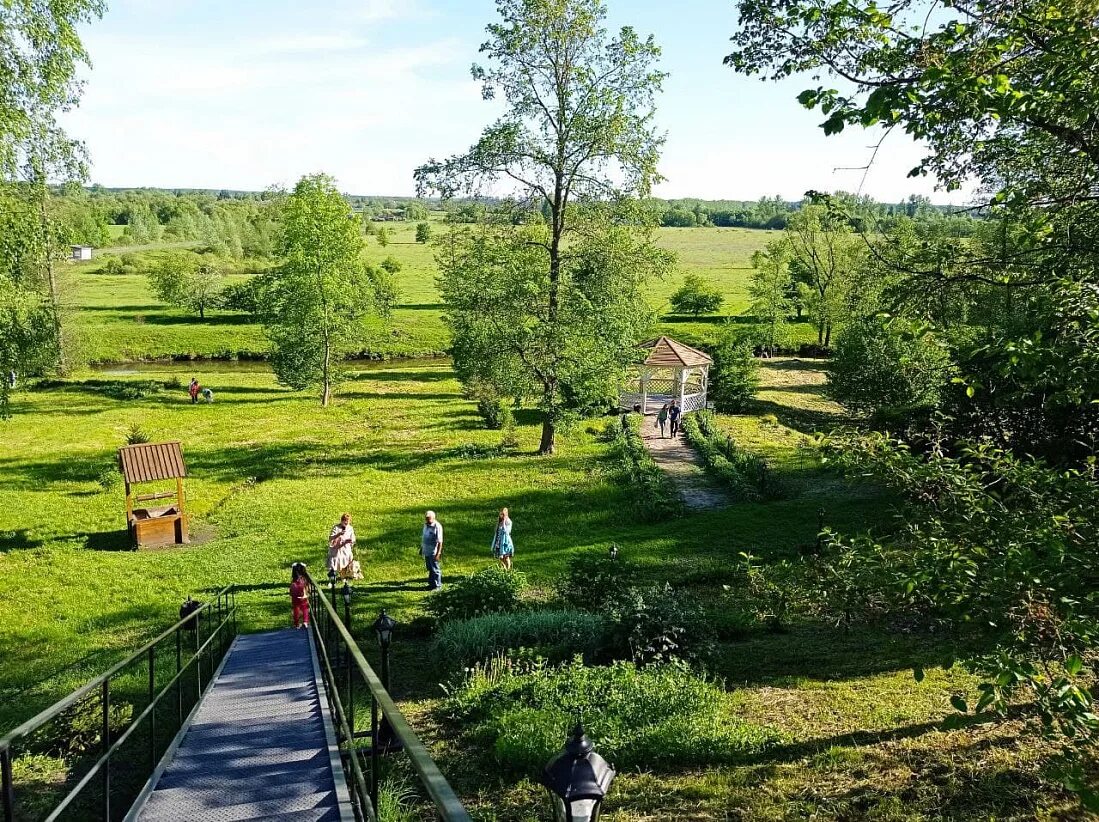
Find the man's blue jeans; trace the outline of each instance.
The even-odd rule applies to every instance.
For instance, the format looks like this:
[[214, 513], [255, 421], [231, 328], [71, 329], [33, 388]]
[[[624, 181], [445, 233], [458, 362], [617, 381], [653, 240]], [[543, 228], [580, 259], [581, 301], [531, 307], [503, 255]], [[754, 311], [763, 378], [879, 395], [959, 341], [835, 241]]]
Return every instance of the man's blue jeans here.
[[442, 583], [441, 574], [441, 570], [439, 560], [433, 556], [424, 556], [425, 564], [428, 574], [428, 587], [433, 589], [440, 587]]

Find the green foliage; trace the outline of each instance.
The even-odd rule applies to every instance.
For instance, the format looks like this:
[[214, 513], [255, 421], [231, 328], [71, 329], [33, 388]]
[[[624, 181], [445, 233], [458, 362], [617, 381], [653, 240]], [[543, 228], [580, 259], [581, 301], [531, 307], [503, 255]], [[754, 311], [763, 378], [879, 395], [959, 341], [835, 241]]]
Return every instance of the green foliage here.
[[704, 659], [712, 650], [713, 632], [695, 597], [691, 594], [673, 589], [669, 583], [662, 585], [628, 588], [609, 605], [609, 615], [613, 626], [610, 645], [613, 652], [627, 656], [637, 665], [678, 660], [694, 662]]
[[[641, 217], [620, 206], [636, 195], [646, 196], [657, 177], [656, 165], [662, 140], [653, 123], [654, 103], [664, 75], [654, 68], [659, 52], [652, 38], [643, 40], [627, 26], [612, 40], [602, 26], [607, 11], [600, 0], [496, 0], [501, 21], [488, 27], [489, 39], [481, 50], [490, 65], [472, 67], [473, 78], [482, 83], [485, 99], [502, 98], [505, 110], [466, 154], [427, 162], [415, 171], [418, 193], [433, 190], [448, 199], [462, 192], [476, 196], [484, 185], [502, 179], [522, 187], [518, 198], [529, 200], [544, 217], [540, 224], [514, 230], [463, 233], [440, 252], [441, 287], [454, 340], [455, 363], [464, 380], [474, 374], [496, 382], [502, 393], [517, 397], [537, 389], [544, 421], [540, 453], [553, 453], [557, 429], [572, 407], [588, 410], [613, 395], [624, 375], [626, 351], [642, 336], [648, 312], [639, 291], [648, 277], [664, 273], [670, 263], [635, 226]], [[570, 238], [568, 254], [562, 253], [566, 236]]]
[[475, 378], [466, 382], [463, 387], [464, 395], [477, 403], [477, 409], [478, 413], [484, 421], [486, 428], [496, 430], [503, 428], [513, 417], [510, 405], [505, 398], [501, 396], [495, 385], [485, 380]]
[[749, 293], [753, 301], [751, 308], [755, 316], [762, 324], [763, 347], [773, 356], [777, 348], [787, 343], [787, 321], [793, 305], [792, 296], [794, 285], [789, 268], [791, 255], [789, 243], [783, 241], [769, 243], [765, 250], [754, 253], [752, 257], [753, 269]]
[[591, 233], [577, 240], [553, 277], [549, 276], [546, 248], [553, 243], [544, 226], [489, 226], [474, 232], [458, 230], [439, 247], [440, 289], [446, 305], [445, 318], [452, 332], [455, 368], [465, 384], [473, 380], [492, 384], [500, 395], [514, 398], [537, 394], [543, 423], [542, 453], [551, 451], [556, 428], [582, 414], [605, 408], [620, 386], [633, 357], [633, 346], [648, 326], [650, 312], [641, 293], [641, 284], [665, 265], [667, 256], [654, 247], [650, 237], [630, 227], [609, 224], [603, 216], [592, 216]]
[[885, 320], [872, 318], [865, 321], [853, 322], [844, 327], [837, 338], [834, 352], [828, 366], [829, 391], [836, 400], [857, 412], [877, 412], [892, 408], [936, 407], [944, 387], [949, 383], [953, 369], [948, 352], [928, 328], [915, 326], [900, 319]]
[[711, 314], [717, 311], [724, 301], [724, 297], [720, 289], [697, 274], [690, 273], [685, 276], [682, 286], [671, 296], [670, 301], [673, 308], [677, 313], [686, 313], [696, 317], [705, 314]]
[[218, 305], [224, 284], [224, 271], [217, 260], [206, 255], [200, 255], [184, 251], [173, 253], [163, 258], [148, 274], [151, 287], [159, 299], [165, 302], [197, 312], [204, 319], [207, 308]]
[[258, 274], [242, 282], [231, 283], [222, 290], [220, 295], [219, 306], [226, 310], [240, 312], [256, 317], [261, 314], [264, 302], [264, 290], [270, 279]]
[[590, 660], [600, 651], [606, 639], [606, 619], [600, 615], [584, 611], [568, 610], [537, 610], [508, 613], [491, 613], [465, 620], [452, 620], [443, 623], [434, 641], [432, 656], [448, 666], [464, 666], [521, 649], [529, 649], [552, 661], [562, 661], [580, 655]]
[[429, 599], [426, 605], [428, 612], [439, 621], [464, 620], [486, 614], [515, 611], [519, 605], [519, 595], [527, 587], [526, 578], [522, 573], [506, 570], [494, 564], [469, 576], [449, 583]]
[[710, 470], [727, 485], [734, 498], [743, 500], [780, 499], [786, 496], [786, 491], [765, 460], [739, 447], [730, 435], [719, 430], [710, 411], [702, 411], [684, 416], [683, 429], [689, 441], [701, 454]]
[[417, 224], [415, 234], [415, 241], [418, 243], [424, 244], [430, 241], [432, 234], [432, 229], [430, 223], [426, 222], [421, 222]]
[[[858, 566], [874, 568], [884, 581], [882, 595], [887, 609], [928, 612], [988, 649], [969, 663], [985, 677], [977, 710], [991, 708], [1003, 712], [1016, 692], [1029, 691], [1047, 725], [1077, 739], [1092, 739], [1099, 731], [1099, 725], [1078, 659], [1083, 659], [1099, 638], [1099, 596], [1094, 585], [1099, 566], [1093, 546], [1099, 538], [1094, 511], [1099, 509], [1099, 491], [1090, 475], [1074, 471], [1052, 472], [1036, 461], [1016, 458], [987, 444], [962, 446], [956, 456], [933, 451], [925, 455], [914, 454], [903, 444], [881, 435], [847, 435], [832, 439], [829, 451], [842, 466], [863, 473], [870, 472], [910, 501], [903, 518], [887, 542], [865, 537], [837, 537], [845, 550], [856, 554]], [[1063, 663], [1054, 671], [1049, 668], [1053, 660]]]
[[726, 696], [720, 685], [693, 674], [686, 665], [678, 663], [641, 667], [623, 661], [608, 667], [586, 667], [577, 661], [557, 670], [536, 668], [528, 673], [514, 671], [507, 663], [501, 662], [478, 668], [451, 692], [443, 708], [449, 720], [466, 729], [469, 738], [489, 745], [500, 768], [508, 774], [534, 776], [557, 751], [579, 715], [601, 754], [621, 770], [637, 768], [645, 770], [728, 764], [745, 755], [760, 751], [779, 740], [775, 731], [737, 719], [725, 707]]
[[637, 568], [633, 563], [619, 555], [611, 557], [609, 553], [602, 550], [589, 550], [576, 553], [570, 558], [567, 573], [558, 584], [558, 593], [561, 599], [572, 607], [604, 614], [610, 606], [620, 601], [637, 573]]
[[151, 440], [137, 422], [131, 424], [127, 431], [125, 439], [127, 445], [142, 444], [147, 443]]
[[282, 265], [271, 274], [270, 298], [264, 312], [264, 324], [273, 346], [271, 362], [279, 381], [299, 390], [312, 386], [321, 386], [321, 405], [328, 406], [342, 356], [351, 349], [371, 302], [372, 290], [362, 260], [362, 238], [353, 221], [348, 219], [347, 206], [331, 177], [316, 175], [303, 177], [280, 207]]
[[390, 243], [390, 237], [388, 228], [385, 225], [378, 227], [375, 233], [375, 237], [377, 242], [380, 247], [385, 248]]
[[390, 274], [395, 274], [401, 271], [402, 265], [398, 260], [391, 255], [390, 255], [381, 261], [380, 267]]
[[640, 415], [623, 416], [619, 422], [607, 422], [607, 435], [611, 443], [610, 456], [619, 482], [624, 485], [629, 493], [636, 517], [644, 521], [660, 521], [682, 515], [683, 503], [675, 487], [669, 478], [656, 464], [644, 444], [640, 431], [642, 420]]
[[747, 340], [731, 331], [725, 331], [711, 353], [714, 363], [711, 368], [707, 398], [717, 410], [730, 413], [740, 413], [745, 411], [753, 399], [759, 383], [758, 373], [759, 365]]

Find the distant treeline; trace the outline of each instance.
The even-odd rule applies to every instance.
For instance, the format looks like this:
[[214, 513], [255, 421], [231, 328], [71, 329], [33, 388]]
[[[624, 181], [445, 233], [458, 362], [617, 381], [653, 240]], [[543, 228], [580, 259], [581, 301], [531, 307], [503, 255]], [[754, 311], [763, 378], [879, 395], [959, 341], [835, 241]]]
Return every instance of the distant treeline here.
[[[232, 190], [168, 189], [112, 189], [96, 185], [89, 188], [71, 187], [57, 190], [50, 203], [56, 225], [63, 242], [99, 246], [191, 242], [230, 258], [265, 258], [273, 253], [274, 223], [265, 208], [278, 194], [273, 191], [253, 192]], [[778, 196], [751, 201], [686, 199], [665, 200], [653, 198], [647, 202], [657, 224], [668, 227], [737, 227], [778, 230], [785, 229], [789, 219], [810, 201], [787, 201]], [[892, 204], [840, 192], [830, 198], [833, 205], [847, 212], [853, 230], [874, 233], [888, 232], [901, 217], [936, 223], [941, 235], [971, 237], [980, 221], [979, 216], [932, 204], [928, 198], [913, 195], [903, 202]], [[371, 222], [427, 220], [430, 211], [444, 211], [447, 223], [476, 223], [502, 201], [491, 199], [445, 201], [418, 198], [347, 195], [349, 208], [367, 224]], [[125, 226], [120, 234], [112, 233], [111, 226]]]
[[[790, 216], [803, 208], [810, 200], [791, 202], [777, 196], [761, 198], [757, 201], [710, 201], [697, 199], [651, 200], [651, 206], [661, 225], [667, 227], [692, 227], [713, 226], [781, 230], [786, 228]], [[959, 237], [971, 236], [981, 219], [970, 212], [960, 212], [956, 207], [935, 205], [926, 197], [914, 195], [897, 204], [877, 202], [868, 197], [837, 192], [829, 198], [833, 206], [844, 210], [848, 215], [853, 229], [860, 232], [881, 233], [891, 230], [900, 218], [939, 223], [943, 234]]]

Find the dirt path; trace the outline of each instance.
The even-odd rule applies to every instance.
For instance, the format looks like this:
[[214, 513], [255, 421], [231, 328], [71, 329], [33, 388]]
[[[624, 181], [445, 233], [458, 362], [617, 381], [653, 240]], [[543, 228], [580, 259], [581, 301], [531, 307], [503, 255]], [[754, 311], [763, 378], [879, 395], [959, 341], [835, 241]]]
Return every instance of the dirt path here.
[[723, 507], [730, 502], [728, 496], [707, 474], [702, 459], [681, 434], [674, 437], [661, 438], [652, 417], [647, 417], [642, 428], [643, 440], [657, 465], [669, 476], [681, 495], [688, 510], [699, 511]]

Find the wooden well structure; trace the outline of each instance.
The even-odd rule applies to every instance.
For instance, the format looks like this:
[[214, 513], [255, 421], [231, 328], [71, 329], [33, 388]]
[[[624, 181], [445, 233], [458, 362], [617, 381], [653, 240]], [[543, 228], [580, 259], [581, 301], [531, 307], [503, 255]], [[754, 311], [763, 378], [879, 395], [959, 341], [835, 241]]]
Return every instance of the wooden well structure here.
[[707, 405], [708, 373], [713, 361], [708, 354], [665, 336], [641, 343], [638, 347], [645, 355], [644, 361], [636, 367], [620, 395], [620, 407], [627, 411], [637, 409], [643, 414], [656, 414], [662, 406], [675, 400], [684, 413], [705, 409]]
[[[169, 442], [128, 445], [119, 449], [119, 465], [125, 481], [127, 527], [134, 546], [155, 547], [189, 543], [188, 517], [186, 513], [183, 480], [187, 474], [180, 441]], [[174, 490], [161, 490], [135, 495], [134, 486], [157, 483], [162, 486], [174, 480]], [[135, 503], [139, 504], [161, 500], [172, 500], [164, 504], [150, 507], [135, 507]]]

